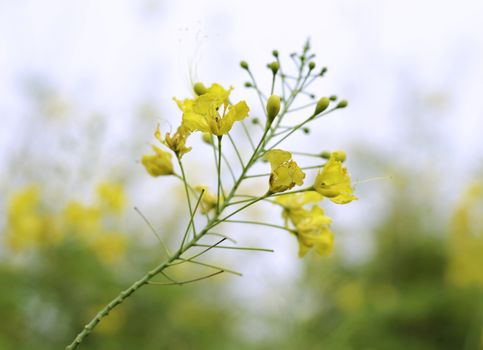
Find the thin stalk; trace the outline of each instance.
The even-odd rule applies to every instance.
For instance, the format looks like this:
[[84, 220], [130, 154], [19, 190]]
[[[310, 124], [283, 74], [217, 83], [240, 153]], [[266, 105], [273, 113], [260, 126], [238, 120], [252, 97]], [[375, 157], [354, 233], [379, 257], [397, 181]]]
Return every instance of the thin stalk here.
[[244, 130], [244, 132], [250, 144], [252, 149], [255, 150], [255, 146], [249, 132], [244, 120], [243, 121], [242, 119], [241, 124]]
[[228, 132], [228, 136], [231, 143], [236, 153], [238, 159], [242, 168], [246, 167], [245, 166], [243, 162], [243, 160], [235, 143], [233, 139], [229, 133]]
[[[259, 248], [244, 247], [228, 246], [221, 246], [219, 245], [214, 248], [220, 249], [224, 249], [241, 250], [259, 251], [268, 252], [274, 252], [274, 250], [273, 249]], [[196, 246], [201, 247], [210, 247], [209, 245], [201, 244], [196, 244]]]
[[157, 232], [149, 221], [141, 211], [136, 207], [134, 207], [134, 210], [140, 215], [143, 220], [148, 226], [152, 232], [156, 237], [162, 246], [166, 253], [168, 257], [172, 255], [171, 254], [167, 246], [158, 234]]
[[294, 231], [290, 229], [280, 225], [278, 225], [267, 223], [255, 221], [241, 220], [226, 220], [225, 222], [229, 223], [233, 223], [250, 224], [264, 226], [280, 229], [291, 232], [293, 232]]
[[220, 205], [221, 199], [220, 201], [221, 185], [221, 162], [222, 148], [221, 144], [222, 136], [218, 136], [217, 141], [218, 139], [218, 157], [217, 178], [217, 194], [216, 213], [219, 214], [220, 212]]
[[[181, 160], [180, 157], [177, 157], [178, 162], [182, 175], [182, 179], [184, 186], [186, 196], [190, 215], [192, 218], [193, 214], [193, 211], [190, 198], [187, 180], [186, 177], [183, 165]], [[193, 237], [197, 236], [196, 235], [196, 228], [194, 222], [193, 223], [192, 227], [193, 233]]]
[[[183, 241], [182, 239], [181, 247], [183, 247], [189, 232], [190, 226], [194, 225], [194, 216], [201, 202], [202, 197], [204, 194], [205, 190], [203, 189], [202, 189], [197, 201], [195, 208], [192, 215], [190, 215], [190, 219], [188, 223], [187, 227], [183, 236]], [[195, 233], [193, 238], [196, 238], [196, 233]]]
[[179, 260], [184, 260], [184, 262], [187, 262], [195, 264], [202, 266], [209, 267], [215, 269], [222, 270], [228, 273], [230, 273], [238, 276], [242, 276], [242, 274], [241, 273], [234, 270], [229, 269], [215, 265], [210, 264], [202, 262], [196, 260], [179, 258]]
[[191, 283], [203, 280], [225, 272], [224, 270], [220, 270], [216, 272], [208, 275], [196, 278], [189, 280], [178, 282], [164, 282], [152, 281], [148, 281], [148, 284], [155, 285], [162, 285], [166, 286], [173, 285], [177, 285], [181, 286], [185, 284]]
[[308, 118], [303, 122], [297, 125], [292, 129], [286, 129], [289, 130], [288, 133], [279, 140], [267, 150], [267, 151], [272, 149], [282, 142], [288, 137], [296, 131], [302, 127], [309, 122], [315, 119], [328, 114], [332, 112], [338, 108], [336, 107], [333, 108], [325, 112], [318, 115], [313, 115]]

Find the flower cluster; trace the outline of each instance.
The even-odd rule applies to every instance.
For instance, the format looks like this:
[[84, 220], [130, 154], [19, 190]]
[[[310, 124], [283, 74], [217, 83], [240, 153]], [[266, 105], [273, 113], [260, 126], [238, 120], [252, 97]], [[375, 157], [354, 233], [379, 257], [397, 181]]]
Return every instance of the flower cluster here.
[[[171, 175], [181, 180], [185, 191], [189, 220], [177, 248], [171, 252], [161, 238], [166, 255], [165, 260], [107, 304], [84, 328], [66, 349], [75, 349], [97, 324], [128, 296], [146, 284], [184, 284], [202, 280], [223, 273], [241, 274], [229, 268], [196, 261], [198, 257], [215, 248], [272, 252], [273, 249], [227, 245], [225, 241], [234, 242], [226, 232], [222, 233], [215, 228], [225, 223], [256, 224], [279, 228], [294, 234], [299, 242], [299, 256], [304, 256], [313, 247], [319, 255], [327, 255], [333, 250], [334, 238], [330, 226], [332, 221], [318, 204], [324, 198], [338, 204], [346, 204], [356, 199], [347, 170], [342, 164], [345, 159], [345, 153], [341, 151], [309, 154], [301, 150], [281, 149], [279, 145], [290, 136], [299, 131], [309, 134], [310, 130], [307, 125], [336, 110], [344, 108], [348, 105], [347, 100], [340, 100], [334, 95], [318, 98], [308, 90], [312, 83], [326, 74], [327, 68], [323, 67], [318, 73], [308, 41], [300, 54], [294, 53], [290, 56], [296, 66], [295, 74], [291, 74], [282, 63], [276, 50], [271, 53], [275, 60], [267, 64], [271, 77], [271, 87], [264, 93], [246, 61], [240, 62], [241, 68], [247, 72], [250, 78], [244, 85], [256, 93], [264, 119], [251, 117], [251, 125], [246, 124], [251, 109], [244, 100], [232, 104], [230, 100], [231, 86], [227, 89], [216, 83], [207, 88], [201, 81], [193, 85], [194, 98], [174, 99], [182, 113], [181, 122], [174, 134], [168, 133], [163, 136], [158, 126], [153, 136], [175, 154], [179, 171], [173, 166], [171, 153], [153, 145], [154, 154], [144, 155], [140, 161], [149, 174], [155, 177]], [[185, 155], [192, 150], [186, 141], [194, 132], [200, 132], [205, 145], [212, 148], [216, 183], [216, 194], [208, 192], [208, 186], [192, 185], [183, 165]], [[285, 226], [276, 225], [272, 222], [233, 220], [234, 216], [251, 206], [268, 202], [282, 206]], [[172, 266], [184, 263], [200, 265], [216, 271], [191, 280], [176, 281], [169, 277], [164, 271]], [[242, 191], [242, 183], [252, 178], [268, 176], [266, 188], [256, 195]], [[299, 167], [302, 162], [293, 160], [293, 155], [307, 156], [318, 160], [327, 159], [326, 163]], [[307, 177], [304, 170], [320, 169], [312, 186], [297, 189]], [[255, 164], [261, 160], [269, 161], [271, 172], [262, 174], [252, 174]], [[185, 258], [192, 247], [204, 247], [201, 252], [193, 253], [190, 258]], [[200, 229], [198, 211], [208, 220]], [[244, 132], [244, 137], [235, 140], [236, 132]], [[292, 113], [302, 114], [303, 119], [290, 117]], [[156, 275], [165, 281], [151, 281]], [[216, 242], [208, 240], [214, 236], [221, 239]], [[224, 174], [226, 170], [230, 173], [230, 181]], [[251, 148], [250, 154], [241, 150]], [[234, 131], [236, 125], [241, 127]]]
[[[242, 175], [236, 180], [228, 160], [222, 152], [222, 136], [228, 135], [237, 121], [242, 123], [248, 116], [250, 109], [244, 100], [232, 105], [229, 98], [233, 87], [226, 88], [215, 82], [209, 88], [199, 82], [193, 85], [194, 98], [174, 99], [182, 113], [181, 122], [173, 136], [167, 132], [163, 138], [158, 126], [154, 134], [156, 139], [174, 153], [178, 161], [182, 174], [178, 176], [173, 167], [171, 154], [153, 145], [154, 154], [142, 156], [141, 162], [151, 176], [174, 175], [181, 179], [184, 183], [191, 216], [196, 215], [193, 211], [192, 196], [198, 196], [200, 212], [206, 216], [213, 212], [211, 219], [217, 221], [221, 212], [230, 205], [232, 200], [238, 193], [238, 187], [246, 178], [246, 173], [259, 158], [267, 161], [271, 167], [266, 194], [256, 200], [276, 197], [274, 203], [282, 206], [286, 229], [295, 234], [299, 244], [299, 255], [304, 256], [313, 246], [318, 254], [325, 255], [331, 253], [334, 242], [333, 234], [330, 228], [332, 221], [318, 204], [324, 197], [337, 204], [346, 204], [356, 199], [347, 169], [343, 166], [346, 156], [345, 151], [323, 152], [317, 156], [327, 159], [326, 164], [321, 164], [313, 185], [297, 190], [292, 190], [297, 186], [303, 186], [306, 175], [304, 171], [293, 158], [292, 152], [275, 147], [291, 134], [324, 114], [347, 106], [347, 101], [343, 100], [339, 101], [332, 110], [328, 110], [337, 97], [322, 97], [312, 104], [316, 107], [305, 121], [297, 125], [281, 130], [281, 121], [290, 111], [290, 107], [296, 97], [304, 88], [303, 84], [295, 87], [288, 96], [282, 86], [282, 96], [273, 94], [274, 84], [277, 77], [281, 80], [281, 85], [287, 85], [286, 76], [281, 73], [281, 63], [278, 57], [278, 52], [274, 52], [275, 61], [267, 65], [273, 74], [272, 93], [269, 97], [265, 97], [256, 84], [247, 62], [241, 61], [241, 67], [250, 73], [252, 80], [244, 85], [249, 88], [254, 88], [263, 104], [266, 120], [262, 137], [249, 160], [245, 164], [232, 139], [231, 140], [242, 166]], [[214, 149], [218, 183], [217, 194], [210, 193], [207, 186], [201, 185], [191, 186], [182, 168], [182, 157], [192, 149], [186, 145], [187, 138], [196, 131], [203, 133], [202, 139]], [[314, 74], [315, 62], [307, 62], [309, 48], [306, 46], [300, 57], [300, 74], [307, 69], [305, 78], [299, 77], [296, 85], [310, 77], [315, 79], [324, 75], [327, 70], [324, 66], [319, 74]], [[226, 196], [222, 182], [222, 156], [235, 181], [234, 186]], [[278, 135], [283, 135], [273, 146], [267, 146]], [[247, 139], [252, 139], [244, 124]], [[259, 124], [258, 119], [253, 119], [253, 124]], [[295, 193], [282, 194], [291, 190]], [[305, 207], [312, 203], [311, 209]]]
[[[316, 252], [320, 255], [328, 255], [332, 250], [334, 241], [333, 234], [329, 227], [333, 220], [324, 214], [324, 210], [319, 206], [315, 204], [321, 201], [325, 197], [338, 204], [344, 204], [358, 198], [353, 193], [348, 174], [341, 161], [336, 159], [337, 153], [333, 152], [329, 160], [318, 174], [313, 187], [314, 191], [307, 191], [299, 193], [287, 194], [279, 196], [275, 201], [283, 207], [282, 215], [285, 220], [285, 226], [289, 228], [288, 222], [290, 221], [294, 228], [290, 230], [296, 235], [299, 245], [299, 256], [304, 257], [311, 247], [315, 247]], [[301, 175], [302, 179], [305, 174], [294, 163]], [[311, 209], [303, 208], [308, 204], [314, 204]], [[271, 180], [274, 173], [272, 171]]]

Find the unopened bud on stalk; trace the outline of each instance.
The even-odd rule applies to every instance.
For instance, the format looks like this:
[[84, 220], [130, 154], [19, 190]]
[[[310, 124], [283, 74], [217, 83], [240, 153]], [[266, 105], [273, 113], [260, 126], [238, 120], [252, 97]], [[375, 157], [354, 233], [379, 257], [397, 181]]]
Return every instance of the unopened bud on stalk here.
[[321, 113], [326, 110], [330, 103], [330, 101], [327, 97], [323, 97], [317, 102], [316, 107], [314, 113], [314, 115], [317, 115]]
[[332, 156], [338, 161], [343, 162], [346, 160], [346, 152], [342, 150], [340, 150], [332, 152]]
[[243, 61], [240, 62], [241, 69], [242, 68], [246, 70], [249, 70], [249, 67], [247, 62], [243, 60]]
[[337, 161], [344, 162], [346, 159], [346, 152], [342, 150], [339, 150], [332, 152], [326, 150], [321, 152], [320, 156], [325, 159], [329, 159], [332, 157]]
[[256, 125], [260, 123], [259, 119], [255, 117], [256, 118], [252, 118], [252, 124]]
[[245, 82], [244, 85], [246, 88], [250, 88], [253, 87], [252, 83], [248, 82]]
[[279, 54], [278, 50], [274, 50], [273, 49], [272, 54], [274, 57], [278, 57], [279, 55]]
[[332, 101], [336, 101], [337, 100], [337, 96], [336, 95], [332, 95], [328, 98]]
[[206, 93], [207, 89], [203, 83], [202, 82], [198, 82], [193, 85], [193, 89], [196, 95], [200, 96]]
[[280, 102], [280, 97], [276, 95], [271, 95], [268, 99], [266, 108], [267, 116], [267, 117], [270, 122], [274, 120], [274, 119], [278, 114], [280, 110], [281, 100]]
[[208, 133], [203, 133], [202, 136], [202, 140], [206, 143], [212, 145], [213, 145], [213, 138], [212, 134]]
[[320, 70], [322, 71], [318, 74], [321, 76], [323, 76], [327, 71], [328, 70], [327, 67], [324, 67]]
[[337, 108], [343, 108], [347, 107], [348, 103], [348, 101], [346, 100], [341, 100], [336, 107]]
[[310, 132], [310, 128], [308, 127], [303, 127], [302, 130], [305, 134], [309, 134]]
[[308, 66], [310, 70], [313, 70], [314, 69], [316, 65], [314, 61], [310, 61]]
[[269, 64], [268, 63], [268, 68], [271, 69], [272, 73], [275, 75], [278, 71], [280, 67], [278, 62], [276, 61], [273, 62]]

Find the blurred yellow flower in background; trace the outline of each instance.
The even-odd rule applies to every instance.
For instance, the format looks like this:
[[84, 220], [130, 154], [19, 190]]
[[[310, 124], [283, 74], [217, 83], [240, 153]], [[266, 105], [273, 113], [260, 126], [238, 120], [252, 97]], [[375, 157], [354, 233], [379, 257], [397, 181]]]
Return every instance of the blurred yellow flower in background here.
[[474, 285], [483, 286], [483, 186], [483, 182], [479, 181], [470, 185], [460, 202], [454, 214], [449, 240], [449, 264], [447, 274], [449, 282], [459, 286], [469, 286]]
[[40, 193], [40, 188], [36, 186], [30, 186], [20, 190], [12, 196], [7, 211], [7, 218], [8, 218], [5, 238], [8, 245], [15, 251], [19, 251], [45, 244], [54, 244], [59, 242], [62, 238], [63, 233], [59, 228], [57, 221], [42, 208]]
[[67, 232], [76, 234], [80, 239], [85, 239], [94, 235], [101, 230], [101, 217], [102, 213], [100, 209], [96, 207], [86, 205], [76, 200], [72, 200], [67, 205], [64, 210], [63, 220], [65, 228]]
[[314, 185], [315, 190], [335, 203], [340, 204], [346, 204], [358, 198], [353, 194], [353, 190], [348, 173], [346, 168], [342, 166], [342, 162], [338, 160], [339, 156], [332, 154], [330, 158], [322, 170], [317, 175]]
[[120, 184], [107, 182], [103, 182], [97, 186], [97, 191], [99, 198], [101, 207], [107, 211], [111, 211], [115, 213], [121, 213], [124, 208], [126, 203], [126, 199], [123, 187]]
[[292, 160], [292, 155], [290, 152], [278, 149], [274, 149], [265, 153], [264, 158], [265, 159], [270, 162], [272, 172], [269, 181], [269, 189], [271, 193], [283, 192], [292, 188], [296, 185], [302, 185], [305, 175], [301, 169], [298, 166], [296, 162]]
[[106, 264], [112, 264], [118, 262], [124, 255], [127, 245], [127, 237], [116, 229], [120, 222], [121, 214], [126, 202], [124, 190], [121, 184], [104, 182], [97, 187], [98, 201], [93, 205], [88, 205], [76, 200], [69, 201], [62, 210], [56, 211], [46, 205], [41, 196], [40, 187], [30, 186], [20, 190], [12, 196], [8, 208], [8, 219], [6, 229], [6, 241], [13, 251], [20, 252], [29, 249], [33, 252], [37, 249], [59, 244], [68, 240], [81, 244], [90, 249], [96, 254], [99, 260]]
[[107, 232], [105, 231], [98, 235], [90, 244], [90, 246], [96, 254], [99, 260], [107, 264], [112, 264], [116, 263], [123, 257], [125, 252], [127, 248], [127, 240], [124, 234], [118, 233]]

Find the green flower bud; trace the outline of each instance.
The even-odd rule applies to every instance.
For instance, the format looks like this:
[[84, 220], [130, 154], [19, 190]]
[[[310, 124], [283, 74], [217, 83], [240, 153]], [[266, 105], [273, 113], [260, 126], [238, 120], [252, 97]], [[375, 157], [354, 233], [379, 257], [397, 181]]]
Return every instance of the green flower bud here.
[[336, 101], [337, 100], [337, 96], [336, 95], [332, 95], [328, 98], [332, 101]]
[[328, 70], [327, 67], [324, 67], [320, 70], [322, 71], [318, 74], [321, 76], [323, 76], [327, 71]]
[[213, 139], [212, 134], [208, 133], [203, 133], [202, 136], [202, 140], [206, 143], [212, 145], [213, 145]]
[[270, 68], [272, 72], [275, 75], [278, 71], [280, 67], [278, 62], [276, 61], [273, 62], [268, 65], [269, 70]]
[[332, 156], [338, 161], [343, 162], [346, 160], [346, 155], [345, 151], [341, 150], [336, 151], [332, 152]]
[[252, 119], [252, 124], [256, 125], [260, 123], [259, 119], [255, 117], [255, 118]]
[[274, 120], [274, 119], [278, 114], [280, 110], [280, 104], [281, 106], [280, 97], [275, 95], [271, 95], [268, 99], [266, 108], [267, 116], [270, 122]]
[[313, 70], [314, 69], [316, 65], [314, 61], [311, 61], [308, 66], [310, 70]]
[[250, 69], [249, 68], [249, 67], [247, 62], [243, 60], [243, 61], [240, 62], [240, 64], [241, 68], [242, 68], [246, 70]]
[[207, 89], [203, 83], [202, 82], [198, 82], [193, 85], [193, 89], [196, 95], [200, 96], [206, 93]]
[[320, 155], [322, 157], [320, 158], [329, 159], [331, 155], [331, 154], [332, 153], [326, 150], [325, 150], [323, 151], [322, 151]]
[[278, 57], [279, 55], [279, 54], [278, 50], [274, 50], [273, 49], [272, 54], [274, 57]]
[[248, 82], [245, 82], [244, 85], [246, 88], [250, 88], [253, 87], [252, 83]]
[[310, 128], [306, 127], [303, 127], [302, 130], [305, 134], [309, 134], [310, 132]]
[[316, 107], [314, 113], [314, 115], [317, 115], [321, 113], [326, 110], [330, 103], [330, 101], [327, 97], [323, 97], [317, 102]]
[[336, 108], [343, 108], [347, 107], [348, 103], [348, 101], [346, 100], [341, 100], [338, 104]]

